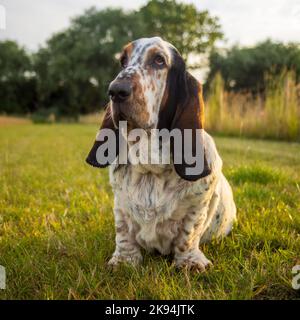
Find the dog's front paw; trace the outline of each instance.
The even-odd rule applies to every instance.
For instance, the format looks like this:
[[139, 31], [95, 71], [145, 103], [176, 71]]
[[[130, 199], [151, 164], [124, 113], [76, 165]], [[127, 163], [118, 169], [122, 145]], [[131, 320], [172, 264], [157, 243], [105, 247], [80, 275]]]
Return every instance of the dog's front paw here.
[[117, 254], [115, 253], [109, 261], [108, 264], [109, 265], [113, 267], [115, 267], [122, 263], [127, 263], [132, 265], [135, 266], [139, 265], [142, 261], [142, 256], [140, 253], [136, 253], [132, 255], [127, 255]]
[[212, 262], [206, 258], [204, 254], [199, 250], [190, 252], [186, 253], [183, 253], [180, 255], [175, 256], [175, 263], [176, 267], [180, 268], [184, 268], [193, 271], [199, 272], [203, 272], [212, 266]]

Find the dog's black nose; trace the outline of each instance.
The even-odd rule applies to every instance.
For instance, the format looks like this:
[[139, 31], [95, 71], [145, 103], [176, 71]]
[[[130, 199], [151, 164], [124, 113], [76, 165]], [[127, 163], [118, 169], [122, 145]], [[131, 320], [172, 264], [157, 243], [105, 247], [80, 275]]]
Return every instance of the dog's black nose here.
[[131, 95], [132, 91], [132, 87], [130, 83], [131, 82], [119, 81], [115, 81], [111, 83], [109, 87], [108, 93], [113, 102], [123, 102], [127, 100]]

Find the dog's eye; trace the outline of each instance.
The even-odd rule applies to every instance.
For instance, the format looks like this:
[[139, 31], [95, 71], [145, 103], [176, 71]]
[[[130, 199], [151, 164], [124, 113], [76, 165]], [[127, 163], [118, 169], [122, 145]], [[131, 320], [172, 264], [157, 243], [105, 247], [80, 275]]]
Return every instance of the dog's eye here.
[[123, 56], [122, 58], [121, 56], [120, 63], [123, 68], [126, 68], [128, 65], [128, 58], [125, 56]]
[[154, 63], [159, 66], [161, 66], [165, 65], [165, 60], [163, 56], [159, 55], [157, 55], [154, 60]]

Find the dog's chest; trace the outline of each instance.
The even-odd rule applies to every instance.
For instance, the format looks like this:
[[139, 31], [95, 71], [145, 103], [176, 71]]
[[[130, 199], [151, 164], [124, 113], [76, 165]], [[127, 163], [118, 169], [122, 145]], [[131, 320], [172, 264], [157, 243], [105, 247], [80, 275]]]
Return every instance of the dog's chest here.
[[205, 197], [207, 186], [206, 184], [194, 183], [186, 182], [178, 177], [171, 166], [155, 167], [155, 172], [151, 171], [152, 168], [142, 167], [124, 166], [115, 170], [111, 170], [111, 175], [110, 179], [115, 193], [115, 205], [128, 214], [133, 222], [139, 227], [136, 233], [136, 240], [144, 247], [148, 249], [157, 249], [162, 253], [169, 253], [171, 244], [182, 228], [182, 221], [185, 215], [191, 207], [197, 208]]
[[178, 205], [178, 198], [176, 197], [176, 193], [180, 192], [180, 188], [177, 177], [173, 176], [172, 170], [165, 169], [155, 173], [146, 171], [141, 167], [126, 166], [120, 169], [113, 174], [112, 184], [114, 189], [115, 194], [119, 199], [128, 213], [140, 224], [149, 223], [154, 220], [161, 222], [172, 216], [172, 213]]

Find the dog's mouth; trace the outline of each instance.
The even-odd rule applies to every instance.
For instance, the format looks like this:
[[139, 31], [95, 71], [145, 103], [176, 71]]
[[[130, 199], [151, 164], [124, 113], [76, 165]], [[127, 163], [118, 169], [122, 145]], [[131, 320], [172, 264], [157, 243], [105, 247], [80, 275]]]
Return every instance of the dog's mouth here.
[[140, 115], [138, 111], [139, 108], [138, 105], [133, 104], [133, 100], [126, 102], [117, 102], [111, 101], [112, 113], [112, 119], [114, 124], [116, 128], [119, 128], [119, 122], [122, 121], [126, 121], [128, 130], [139, 128], [147, 129], [144, 124], [140, 121]]
[[126, 108], [127, 108], [128, 110], [129, 106], [124, 106], [124, 103], [114, 102], [112, 102], [112, 111], [113, 109], [112, 119], [114, 123], [115, 127], [119, 128], [119, 122], [122, 121], [132, 122], [132, 121], [131, 117], [127, 114], [125, 114], [123, 110]]

